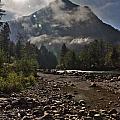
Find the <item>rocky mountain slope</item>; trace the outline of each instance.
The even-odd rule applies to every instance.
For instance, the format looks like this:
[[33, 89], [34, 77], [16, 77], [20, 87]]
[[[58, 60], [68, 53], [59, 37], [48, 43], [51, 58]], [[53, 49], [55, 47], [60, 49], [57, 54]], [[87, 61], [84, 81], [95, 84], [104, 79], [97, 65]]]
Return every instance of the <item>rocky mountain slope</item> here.
[[95, 39], [103, 40], [107, 41], [111, 41], [114, 43], [118, 43], [120, 40], [120, 32], [109, 25], [106, 24], [101, 21], [92, 11], [89, 7], [85, 6], [81, 6], [74, 4], [68, 0], [56, 0], [47, 6], [29, 16], [26, 16], [18, 19], [14, 21], [10, 21], [9, 23], [11, 28], [11, 40], [15, 41], [19, 39], [24, 40], [29, 40], [33, 43], [37, 44], [39, 47], [41, 43], [47, 44], [49, 47], [64, 43], [66, 43], [70, 45], [79, 45], [88, 43]]

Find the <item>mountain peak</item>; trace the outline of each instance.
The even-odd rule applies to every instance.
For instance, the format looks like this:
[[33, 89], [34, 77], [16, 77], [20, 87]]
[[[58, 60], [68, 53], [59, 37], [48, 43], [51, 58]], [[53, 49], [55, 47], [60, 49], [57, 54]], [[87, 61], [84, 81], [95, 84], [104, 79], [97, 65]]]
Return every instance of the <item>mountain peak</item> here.
[[62, 2], [66, 5], [64, 6], [68, 6], [72, 8], [77, 7], [79, 7], [79, 5], [75, 4], [69, 0], [62, 0]]
[[79, 7], [80, 6], [74, 3], [69, 0], [56, 0], [56, 3], [59, 4], [63, 3], [64, 5], [64, 7], [62, 9], [68, 10], [67, 9], [69, 10], [72, 9]]

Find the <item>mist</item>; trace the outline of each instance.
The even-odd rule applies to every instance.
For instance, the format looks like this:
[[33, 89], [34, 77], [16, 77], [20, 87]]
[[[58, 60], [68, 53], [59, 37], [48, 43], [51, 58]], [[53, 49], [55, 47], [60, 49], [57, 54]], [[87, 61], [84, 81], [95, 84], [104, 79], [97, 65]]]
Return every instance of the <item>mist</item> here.
[[81, 22], [89, 20], [89, 15], [90, 11], [89, 8], [83, 7], [82, 6], [78, 7], [75, 11], [71, 10], [67, 11], [64, 11], [60, 8], [64, 8], [64, 3], [60, 1], [58, 2], [53, 3], [55, 4], [51, 4], [51, 7], [53, 11], [54, 15], [54, 19], [60, 22], [65, 25], [70, 27], [72, 24], [72, 23], [77, 22]]
[[4, 3], [3, 9], [7, 11], [8, 14], [6, 15], [4, 19], [15, 19], [22, 16], [27, 16], [46, 6], [51, 2], [55, 0], [27, 0], [23, 2], [22, 0], [22, 2], [20, 1], [15, 2], [15, 0], [2, 0], [3, 5]]

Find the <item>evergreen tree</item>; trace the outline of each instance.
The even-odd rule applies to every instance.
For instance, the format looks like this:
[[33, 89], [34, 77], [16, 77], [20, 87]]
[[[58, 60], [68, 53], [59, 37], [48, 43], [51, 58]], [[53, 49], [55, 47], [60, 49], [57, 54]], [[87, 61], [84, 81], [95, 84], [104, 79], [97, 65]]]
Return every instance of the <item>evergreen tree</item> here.
[[22, 44], [20, 40], [18, 40], [16, 44], [16, 59], [21, 59], [22, 57], [22, 51], [24, 46]]
[[10, 45], [9, 50], [10, 59], [16, 58], [15, 57], [16, 53], [15, 55], [16, 50], [15, 52], [16, 48], [16, 47], [14, 43], [15, 42], [10, 41]]
[[75, 69], [79, 69], [80, 65], [79, 67], [79, 60], [76, 55], [74, 51], [68, 51], [65, 56], [64, 58], [65, 68], [67, 69], [71, 69], [71, 70]]
[[48, 50], [44, 45], [42, 45], [38, 53], [40, 53], [38, 55], [38, 59], [40, 67], [43, 69], [52, 69], [56, 68], [57, 62], [56, 56], [51, 52], [49, 51]]
[[62, 46], [60, 56], [60, 66], [62, 66], [64, 68], [65, 67], [64, 58], [67, 52], [68, 52], [68, 47], [67, 49], [65, 42]]
[[[10, 36], [9, 38], [10, 31], [9, 24], [6, 22], [0, 22], [1, 31], [0, 32], [0, 49], [4, 51], [4, 53], [6, 56], [8, 60], [7, 62], [9, 62], [10, 57], [9, 54], [9, 50], [10, 40]], [[6, 15], [4, 13], [5, 11], [1, 9], [2, 5], [0, 4], [0, 20], [1, 20], [3, 15]], [[0, 2], [1, 3], [1, 0]]]
[[9, 24], [6, 22], [5, 22], [1, 31], [1, 34], [3, 39], [2, 44], [2, 48], [6, 54], [7, 58], [9, 58], [9, 52], [10, 40], [10, 36], [9, 38], [10, 31]]
[[6, 57], [3, 50], [0, 50], [0, 70], [1, 68], [3, 63], [6, 62]]
[[26, 57], [28, 59], [32, 59], [30, 58], [37, 59], [37, 56], [38, 48], [34, 45], [29, 42], [27, 42], [23, 50], [24, 52], [23, 53], [23, 57]]
[[116, 68], [119, 68], [119, 54], [116, 46], [114, 46], [112, 50], [111, 58], [112, 66]]

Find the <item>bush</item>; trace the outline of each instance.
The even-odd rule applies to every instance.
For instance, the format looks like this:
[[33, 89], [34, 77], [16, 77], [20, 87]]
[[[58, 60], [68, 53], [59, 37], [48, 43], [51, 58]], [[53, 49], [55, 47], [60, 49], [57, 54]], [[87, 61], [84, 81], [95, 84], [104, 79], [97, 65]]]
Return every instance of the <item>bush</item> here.
[[15, 68], [14, 64], [12, 64], [4, 63], [0, 69], [0, 76], [4, 78], [5, 78], [9, 75], [8, 74], [15, 70]]
[[6, 59], [5, 52], [3, 50], [0, 50], [0, 68], [5, 61], [6, 63]]
[[30, 76], [31, 74], [35, 75], [37, 67], [38, 67], [38, 64], [36, 60], [34, 59], [21, 59], [23, 60], [18, 60], [16, 63], [15, 68], [16, 66], [16, 71], [17, 73], [21, 73], [25, 75], [26, 76]]
[[35, 84], [35, 77], [33, 75], [27, 76], [29, 77], [25, 77], [22, 75], [18, 75], [14, 72], [10, 73], [9, 73], [6, 79], [1, 77], [0, 78], [0, 91], [8, 93], [15, 92], [19, 92], [21, 90], [26, 88], [27, 87], [31, 86]]

